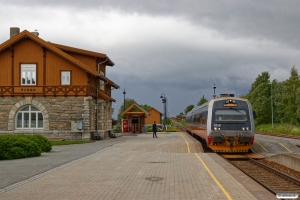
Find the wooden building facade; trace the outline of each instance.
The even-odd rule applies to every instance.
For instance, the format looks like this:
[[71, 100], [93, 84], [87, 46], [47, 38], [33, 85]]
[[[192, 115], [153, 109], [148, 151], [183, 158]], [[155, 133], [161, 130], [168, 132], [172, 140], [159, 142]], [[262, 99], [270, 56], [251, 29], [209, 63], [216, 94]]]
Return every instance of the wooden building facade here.
[[152, 107], [146, 111], [150, 114], [149, 115], [145, 120], [145, 122], [148, 126], [148, 124], [153, 124], [154, 121], [156, 121], [156, 124], [162, 124], [162, 116], [163, 114], [159, 111], [153, 107]]
[[112, 112], [113, 112], [111, 103], [115, 101], [111, 96], [111, 89], [119, 89], [119, 86], [106, 77], [106, 66], [113, 66], [114, 64], [107, 55], [100, 53], [85, 50], [44, 41], [39, 37], [37, 32], [32, 33], [25, 30], [20, 33], [19, 28], [11, 28], [10, 33], [11, 38], [0, 45], [0, 133], [39, 133], [44, 135], [49, 138], [55, 138], [72, 139], [76, 138], [87, 139], [97, 135], [103, 138], [107, 137], [108, 132], [111, 128]]

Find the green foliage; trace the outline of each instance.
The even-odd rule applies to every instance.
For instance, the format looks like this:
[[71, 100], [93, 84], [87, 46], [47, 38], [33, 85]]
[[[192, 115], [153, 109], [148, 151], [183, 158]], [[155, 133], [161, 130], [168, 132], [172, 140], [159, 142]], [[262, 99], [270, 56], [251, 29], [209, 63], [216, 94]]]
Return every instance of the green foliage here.
[[289, 124], [279, 123], [281, 124], [274, 124], [273, 129], [271, 124], [263, 124], [256, 127], [256, 132], [266, 133], [281, 134], [293, 135], [300, 136], [300, 128], [297, 126]]
[[281, 106], [282, 110], [284, 106], [284, 110], [280, 111], [283, 112], [282, 121], [283, 122], [294, 124], [299, 124], [299, 118], [297, 115], [298, 104], [296, 104], [297, 101], [298, 103], [300, 99], [297, 99], [297, 95], [300, 84], [299, 83], [299, 76], [297, 71], [294, 66], [291, 70], [291, 75], [289, 79], [284, 82], [285, 89], [285, 93], [282, 97], [282, 102], [280, 103], [284, 104]]
[[185, 109], [185, 114], [186, 114], [194, 108], [194, 105], [190, 105], [186, 107], [188, 108]]
[[273, 111], [273, 123], [283, 123], [287, 124], [300, 125], [300, 107], [298, 106], [300, 103], [300, 81], [298, 73], [294, 65], [291, 70], [289, 79], [282, 82], [278, 82], [277, 80], [269, 81], [270, 76], [268, 72], [264, 72], [258, 76], [252, 85], [250, 91], [246, 96], [252, 104], [253, 108], [257, 115], [255, 122], [257, 126], [264, 124], [271, 124], [272, 120], [272, 109]]
[[124, 105], [124, 101], [120, 108], [118, 116], [118, 121], [121, 122], [121, 115], [124, 111], [125, 110], [129, 108], [131, 106], [137, 102], [133, 99], [126, 98], [125, 101], [125, 107]]
[[50, 141], [48, 139], [41, 135], [31, 135], [33, 136], [28, 135], [27, 137], [30, 137], [30, 139], [36, 142], [43, 152], [50, 152], [52, 149], [52, 145]]
[[171, 121], [169, 117], [167, 117], [166, 120], [166, 125], [170, 125], [171, 123]]
[[204, 94], [198, 103], [197, 106], [199, 106], [207, 102], [208, 101], [204, 96]]
[[269, 72], [265, 72], [267, 71], [263, 72], [262, 73], [262, 74], [257, 77], [254, 83], [252, 83], [250, 92], [250, 94], [252, 90], [253, 91], [261, 84], [265, 83], [269, 83], [269, 80], [270, 76]]
[[144, 110], [148, 111], [151, 107], [152, 109], [152, 107], [146, 104], [142, 104], [138, 106], [142, 107]]
[[122, 130], [121, 124], [117, 124], [113, 126], [114, 133], [115, 132], [118, 133], [116, 132], [121, 132]]
[[266, 124], [270, 123], [272, 119], [271, 118], [272, 114], [271, 113], [271, 87], [269, 83], [269, 78], [270, 76], [268, 72], [263, 72], [262, 74], [257, 77], [255, 81], [252, 85], [251, 89], [248, 94], [247, 97], [251, 103], [253, 107], [253, 110], [257, 113], [257, 117], [255, 121], [256, 125], [262, 124]]
[[181, 112], [180, 114], [175, 117], [178, 118], [183, 118], [181, 117], [185, 114]]
[[30, 157], [36, 156], [40, 156], [42, 151], [41, 147], [37, 143], [37, 137], [33, 138], [32, 136], [18, 135], [1, 135], [0, 138], [0, 160], [4, 160], [15, 159]]

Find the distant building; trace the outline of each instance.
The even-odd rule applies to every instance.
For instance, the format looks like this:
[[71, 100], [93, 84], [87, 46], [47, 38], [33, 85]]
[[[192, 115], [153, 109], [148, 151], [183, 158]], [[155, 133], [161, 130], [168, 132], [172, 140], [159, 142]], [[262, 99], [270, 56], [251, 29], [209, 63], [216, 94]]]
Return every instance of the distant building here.
[[147, 110], [150, 115], [145, 119], [147, 125], [148, 124], [152, 124], [155, 120], [156, 122], [156, 124], [162, 124], [162, 118], [163, 114], [159, 111], [153, 107], [151, 107], [151, 108]]
[[108, 130], [112, 128], [112, 104], [115, 100], [111, 96], [111, 90], [120, 87], [106, 77], [106, 66], [113, 66], [114, 64], [107, 55], [100, 53], [85, 50], [44, 41], [39, 37], [37, 32], [29, 32], [25, 30], [20, 33], [19, 28], [10, 28], [10, 35], [11, 38], [0, 45], [0, 134], [27, 133], [31, 134], [38, 133], [50, 138], [57, 139], [89, 139], [96, 134], [100, 134], [104, 139], [108, 134]]

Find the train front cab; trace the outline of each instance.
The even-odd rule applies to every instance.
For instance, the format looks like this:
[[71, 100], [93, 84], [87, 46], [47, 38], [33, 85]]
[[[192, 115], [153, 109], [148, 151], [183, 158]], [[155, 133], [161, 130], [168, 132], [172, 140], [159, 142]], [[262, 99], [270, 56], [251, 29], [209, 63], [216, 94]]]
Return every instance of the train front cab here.
[[248, 152], [251, 148], [253, 144], [255, 132], [254, 127], [254, 121], [252, 109], [250, 103], [245, 99], [230, 98], [232, 99], [224, 98], [226, 99], [218, 99], [211, 102], [212, 105], [209, 106], [209, 112], [207, 130], [207, 139], [206, 137], [207, 146], [215, 152], [225, 152], [229, 153], [242, 152]]

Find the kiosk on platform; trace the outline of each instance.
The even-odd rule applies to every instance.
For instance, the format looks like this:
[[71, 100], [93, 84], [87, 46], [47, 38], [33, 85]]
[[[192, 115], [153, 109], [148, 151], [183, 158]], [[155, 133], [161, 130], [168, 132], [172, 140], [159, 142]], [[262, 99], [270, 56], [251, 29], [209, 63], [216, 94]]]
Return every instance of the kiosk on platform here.
[[135, 133], [142, 133], [143, 131], [142, 129], [145, 125], [145, 118], [149, 116], [150, 114], [144, 109], [137, 104], [136, 103], [132, 105], [120, 115], [123, 117], [122, 122], [122, 133], [128, 133], [126, 132]]

